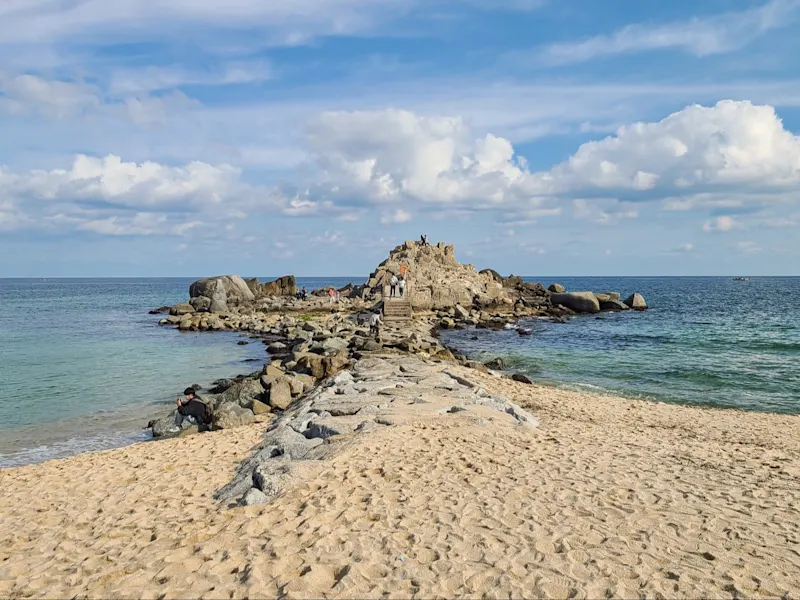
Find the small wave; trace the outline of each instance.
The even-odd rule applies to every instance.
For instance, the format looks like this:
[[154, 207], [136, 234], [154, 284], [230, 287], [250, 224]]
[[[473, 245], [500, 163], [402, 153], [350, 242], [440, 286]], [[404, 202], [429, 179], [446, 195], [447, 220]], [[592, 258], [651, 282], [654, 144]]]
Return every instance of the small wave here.
[[133, 432], [117, 432], [85, 438], [74, 438], [49, 444], [43, 444], [32, 447], [23, 448], [0, 454], [0, 468], [8, 468], [43, 462], [54, 459], [64, 458], [87, 452], [106, 450], [125, 446], [150, 439], [150, 434], [142, 430]]

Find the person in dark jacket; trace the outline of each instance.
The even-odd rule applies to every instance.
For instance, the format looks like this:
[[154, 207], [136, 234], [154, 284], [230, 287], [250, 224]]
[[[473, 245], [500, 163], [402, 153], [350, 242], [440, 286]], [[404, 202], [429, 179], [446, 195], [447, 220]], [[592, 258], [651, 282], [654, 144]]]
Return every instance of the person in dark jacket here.
[[180, 429], [185, 419], [193, 424], [197, 424], [200, 429], [206, 429], [211, 425], [212, 413], [210, 407], [197, 396], [193, 388], [188, 388], [184, 391], [185, 399], [178, 398], [177, 401], [178, 408], [175, 416], [175, 425], [177, 429]]

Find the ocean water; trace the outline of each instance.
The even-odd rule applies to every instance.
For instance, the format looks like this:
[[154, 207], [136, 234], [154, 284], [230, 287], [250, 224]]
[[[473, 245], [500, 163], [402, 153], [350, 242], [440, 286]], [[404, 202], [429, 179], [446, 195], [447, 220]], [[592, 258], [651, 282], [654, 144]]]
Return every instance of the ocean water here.
[[514, 331], [495, 331], [472, 329], [446, 331], [442, 336], [445, 343], [477, 359], [504, 357], [509, 368], [525, 373], [540, 383], [586, 390], [609, 391], [626, 396], [670, 402], [783, 413], [800, 413], [800, 277], [752, 277], [745, 282], [726, 277], [593, 277], [589, 278], [525, 277], [527, 281], [560, 282], [570, 291], [620, 291], [624, 298], [633, 291], [643, 294], [651, 309], [645, 312], [628, 312], [573, 317], [566, 325], [530, 319], [523, 323], [534, 330], [531, 336], [520, 336]]
[[[0, 468], [124, 445], [149, 438], [146, 421], [168, 410], [185, 387], [256, 370], [267, 358], [265, 346], [257, 341], [240, 347], [241, 333], [185, 333], [156, 325], [161, 315], [147, 315], [149, 309], [186, 300], [192, 278], [167, 279], [0, 279]], [[642, 292], [651, 310], [575, 317], [563, 325], [535, 319], [526, 323], [535, 333], [523, 338], [515, 332], [468, 329], [443, 332], [443, 341], [467, 354], [481, 359], [503, 356], [510, 368], [523, 372], [542, 383], [661, 401], [800, 414], [800, 278], [752, 277], [747, 283], [725, 278], [581, 278], [529, 277], [529, 281], [560, 282], [571, 290]], [[310, 288], [363, 282], [363, 277], [345, 278], [298, 278], [298, 285]]]
[[[196, 383], [206, 386], [215, 379], [257, 370], [268, 358], [264, 345], [259, 342], [239, 346], [236, 342], [247, 337], [237, 333], [180, 332], [156, 325], [162, 315], [148, 315], [149, 309], [186, 300], [192, 278], [146, 279], [0, 279], [0, 468], [71, 455], [78, 452], [115, 447], [150, 438], [145, 424], [154, 416], [169, 409], [186, 386]], [[312, 289], [326, 285], [342, 286], [349, 282], [362, 283], [360, 278], [298, 278], [298, 285]]]

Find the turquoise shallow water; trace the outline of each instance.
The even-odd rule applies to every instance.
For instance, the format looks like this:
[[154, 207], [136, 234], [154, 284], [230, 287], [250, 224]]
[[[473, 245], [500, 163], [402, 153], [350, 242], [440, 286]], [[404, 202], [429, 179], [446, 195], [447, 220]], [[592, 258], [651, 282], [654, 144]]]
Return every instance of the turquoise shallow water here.
[[[183, 333], [156, 325], [161, 315], [147, 315], [149, 309], [186, 300], [189, 285], [195, 278], [167, 279], [0, 279], [0, 467], [69, 455], [82, 451], [113, 447], [149, 438], [144, 426], [152, 415], [168, 408], [187, 385], [194, 383], [205, 385], [218, 378], [256, 370], [267, 358], [264, 345], [258, 342], [243, 346], [235, 344], [243, 337], [235, 333]], [[305, 279], [298, 282], [312, 288], [329, 283], [343, 285], [351, 279]]]
[[530, 337], [521, 337], [513, 331], [461, 330], [443, 332], [443, 341], [468, 355], [484, 359], [502, 356], [509, 366], [543, 383], [583, 389], [606, 390], [625, 395], [670, 402], [785, 413], [800, 413], [800, 311], [796, 302], [800, 295], [800, 277], [753, 277], [746, 282], [720, 277], [584, 278], [532, 277], [529, 281], [560, 282], [572, 291], [621, 291], [624, 296], [635, 291], [643, 294], [651, 307], [647, 312], [631, 312], [575, 317], [566, 325], [537, 320], [526, 323], [535, 330]]
[[[0, 468], [93, 450], [114, 447], [149, 438], [144, 427], [150, 417], [171, 407], [175, 397], [190, 383], [205, 385], [218, 378], [253, 371], [268, 358], [262, 343], [238, 346], [239, 333], [183, 333], [156, 325], [160, 315], [147, 315], [148, 309], [185, 300], [192, 278], [175, 279], [106, 279], [0, 280]], [[572, 290], [642, 292], [652, 307], [648, 312], [576, 317], [564, 325], [532, 320], [533, 336], [521, 337], [512, 331], [464, 330], [444, 332], [444, 342], [470, 355], [483, 358], [503, 356], [511, 368], [525, 372], [542, 383], [585, 389], [606, 390], [629, 396], [674, 402], [800, 414], [800, 278], [752, 278], [747, 283], [725, 278], [571, 278], [533, 277], [530, 281], [559, 281]], [[312, 289], [330, 284], [338, 286], [364, 281], [359, 278], [300, 278], [297, 283]]]

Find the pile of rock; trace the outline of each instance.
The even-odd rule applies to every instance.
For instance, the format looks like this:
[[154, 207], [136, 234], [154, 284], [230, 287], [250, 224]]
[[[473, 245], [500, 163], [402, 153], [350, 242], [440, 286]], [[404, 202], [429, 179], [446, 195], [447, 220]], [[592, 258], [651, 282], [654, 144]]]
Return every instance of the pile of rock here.
[[502, 283], [486, 272], [477, 272], [473, 265], [460, 263], [455, 257], [454, 245], [446, 245], [441, 242], [435, 245], [425, 245], [412, 241], [408, 241], [395, 248], [370, 276], [362, 291], [362, 297], [380, 299], [384, 288], [389, 282], [392, 276], [401, 274], [401, 267], [407, 268], [407, 292], [414, 310], [435, 310], [452, 307], [456, 305], [472, 306], [474, 300], [487, 306], [508, 299], [508, 295]]
[[557, 284], [552, 284], [549, 289], [551, 293], [550, 300], [553, 305], [565, 307], [576, 313], [597, 313], [603, 311], [619, 311], [632, 309], [637, 310], [646, 310], [648, 306], [643, 296], [637, 293], [631, 295], [622, 302], [620, 292], [597, 293], [588, 291], [576, 292], [566, 292], [564, 286]]

